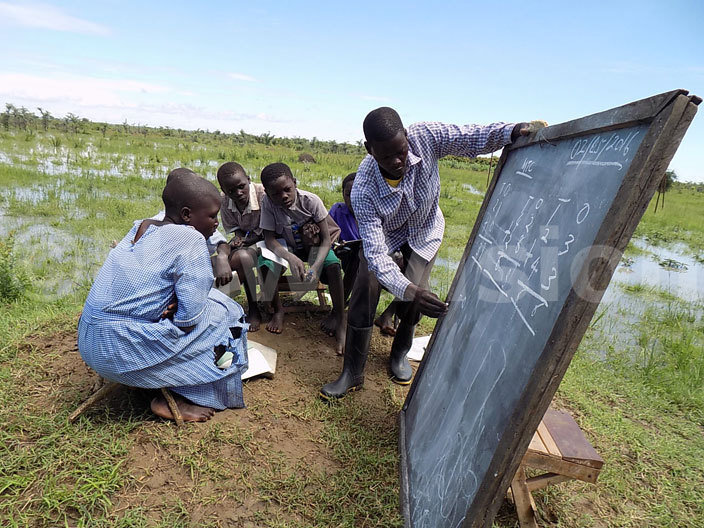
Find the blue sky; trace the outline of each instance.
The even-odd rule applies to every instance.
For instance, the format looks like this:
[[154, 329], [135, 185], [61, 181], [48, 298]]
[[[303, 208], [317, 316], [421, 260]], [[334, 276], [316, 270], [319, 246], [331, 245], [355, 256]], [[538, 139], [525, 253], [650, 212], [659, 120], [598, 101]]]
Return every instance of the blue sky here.
[[[704, 97], [704, 3], [699, 1], [577, 2], [365, 2], [140, 2], [107, 0], [99, 2], [23, 2], [0, 0], [0, 101], [33, 108], [40, 106], [61, 117], [69, 111], [90, 119], [226, 131], [270, 132], [276, 135], [354, 141], [362, 138], [361, 121], [368, 111], [383, 104], [397, 108], [405, 123], [426, 120], [466, 123], [542, 119], [555, 124], [679, 87]], [[704, 182], [704, 114], [696, 117], [671, 165], [682, 180]]]

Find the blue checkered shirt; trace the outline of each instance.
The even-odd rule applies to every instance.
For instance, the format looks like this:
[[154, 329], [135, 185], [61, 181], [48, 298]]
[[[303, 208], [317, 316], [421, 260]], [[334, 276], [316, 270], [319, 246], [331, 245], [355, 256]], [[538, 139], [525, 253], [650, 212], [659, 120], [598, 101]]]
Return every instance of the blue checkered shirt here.
[[397, 188], [390, 186], [384, 179], [375, 160], [368, 154], [359, 166], [351, 194], [351, 200], [369, 267], [381, 284], [397, 297], [402, 298], [410, 281], [405, 277], [389, 255], [406, 243], [425, 260], [430, 261], [439, 249], [444, 231], [444, 218], [439, 208], [440, 183], [438, 165], [438, 159], [448, 155], [471, 157], [495, 151], [510, 143], [514, 124], [496, 123], [485, 126], [469, 125], [461, 126], [430, 122], [412, 124], [407, 131], [409, 150], [406, 166], [406, 173]]

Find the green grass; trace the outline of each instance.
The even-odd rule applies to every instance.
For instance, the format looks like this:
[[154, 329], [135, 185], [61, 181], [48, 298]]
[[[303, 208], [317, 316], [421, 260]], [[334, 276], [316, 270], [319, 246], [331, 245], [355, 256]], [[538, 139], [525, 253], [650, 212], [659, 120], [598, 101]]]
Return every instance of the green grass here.
[[699, 192], [686, 185], [675, 183], [670, 191], [666, 193], [666, 204], [664, 208], [659, 207], [657, 214], [655, 210], [655, 200], [652, 201], [636, 230], [635, 236], [640, 237], [655, 245], [677, 242], [684, 242], [694, 254], [702, 254], [704, 250], [704, 231], [702, 227], [702, 212], [704, 208], [704, 192]]
[[[688, 418], [688, 412], [672, 402], [671, 396], [643, 380], [642, 372], [621, 361], [602, 362], [589, 353], [588, 342], [576, 356], [558, 391], [559, 399], [570, 408], [581, 426], [606, 462], [597, 486], [577, 485], [550, 488], [538, 499], [544, 509], [559, 512], [561, 526], [605, 526], [622, 527], [659, 526], [700, 526], [704, 518], [704, 439], [700, 422]], [[575, 517], [575, 506], [584, 500], [593, 503], [593, 511], [582, 518]]]

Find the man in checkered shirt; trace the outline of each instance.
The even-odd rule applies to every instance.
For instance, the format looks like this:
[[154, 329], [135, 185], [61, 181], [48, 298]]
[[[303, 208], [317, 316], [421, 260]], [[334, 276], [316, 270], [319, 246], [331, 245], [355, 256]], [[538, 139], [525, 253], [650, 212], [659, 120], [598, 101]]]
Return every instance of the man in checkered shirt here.
[[[368, 153], [358, 168], [351, 196], [352, 206], [363, 242], [358, 273], [352, 292], [349, 307], [343, 370], [339, 378], [323, 387], [319, 395], [325, 399], [339, 398], [363, 385], [363, 373], [372, 333], [374, 319], [382, 286], [403, 301], [397, 312], [400, 322], [391, 349], [389, 369], [392, 380], [400, 384], [410, 384], [413, 372], [406, 356], [411, 347], [415, 328], [422, 314], [436, 318], [447, 312], [447, 305], [429, 290], [428, 280], [444, 231], [444, 218], [439, 208], [440, 186], [438, 160], [447, 155], [474, 157], [497, 150], [529, 132], [528, 123], [495, 123], [487, 126], [467, 125], [461, 126], [430, 122], [412, 124], [406, 131], [398, 114], [391, 108], [384, 107], [371, 111], [364, 120], [365, 147]], [[403, 272], [389, 255], [398, 250], [403, 254], [405, 268]]]

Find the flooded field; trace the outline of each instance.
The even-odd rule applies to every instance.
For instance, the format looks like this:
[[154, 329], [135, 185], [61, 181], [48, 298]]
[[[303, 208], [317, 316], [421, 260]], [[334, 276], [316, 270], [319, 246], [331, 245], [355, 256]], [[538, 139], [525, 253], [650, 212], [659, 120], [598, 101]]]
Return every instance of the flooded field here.
[[[3, 439], [0, 443], [0, 524], [16, 526], [90, 525], [103, 526], [151, 526], [142, 513], [159, 511], [180, 519], [182, 515], [221, 515], [222, 496], [247, 497], [235, 510], [258, 521], [261, 510], [271, 519], [307, 519], [302, 525], [344, 526], [328, 496], [330, 485], [350, 500], [348, 510], [378, 526], [397, 526], [396, 417], [406, 391], [391, 384], [385, 371], [390, 339], [374, 333], [365, 390], [338, 406], [321, 405], [314, 396], [321, 383], [337, 375], [338, 360], [314, 313], [290, 318], [285, 339], [261, 331], [252, 338], [279, 349], [282, 366], [275, 379], [246, 386], [249, 408], [241, 413], [221, 413], [210, 424], [175, 431], [166, 423], [149, 420], [148, 402], [126, 390], [75, 424], [66, 424], [66, 415], [90, 392], [94, 377], [76, 353], [76, 319], [93, 279], [114, 241], [122, 238], [136, 219], [150, 217], [163, 208], [160, 198], [166, 173], [177, 166], [191, 167], [213, 181], [219, 164], [236, 159], [256, 181], [263, 166], [276, 160], [290, 164], [300, 187], [317, 193], [328, 207], [341, 199], [340, 180], [356, 169], [365, 152], [362, 147], [283, 138], [281, 142], [249, 136], [85, 124], [86, 132], [0, 130], [0, 289], [9, 301], [1, 303], [0, 388]], [[568, 407], [608, 463], [598, 486], [579, 493], [589, 507], [575, 503], [573, 486], [535, 495], [542, 512], [556, 510], [561, 527], [632, 526], [634, 507], [641, 513], [655, 503], [666, 505], [640, 524], [651, 526], [684, 526], [702, 515], [704, 394], [703, 307], [704, 193], [682, 185], [668, 195], [665, 213], [648, 210], [609, 286], [557, 395], [557, 405]], [[443, 298], [450, 287], [483, 198], [487, 182], [487, 164], [455, 158], [442, 161], [440, 205], [447, 225], [431, 278], [431, 289]], [[496, 523], [501, 528], [516, 526], [512, 507], [502, 509]], [[420, 331], [432, 332], [433, 321], [424, 317]], [[310, 148], [316, 162], [298, 160]], [[310, 511], [318, 512], [319, 523], [310, 522]], [[644, 485], [631, 486], [635, 474]], [[392, 298], [384, 292], [382, 306]]]

